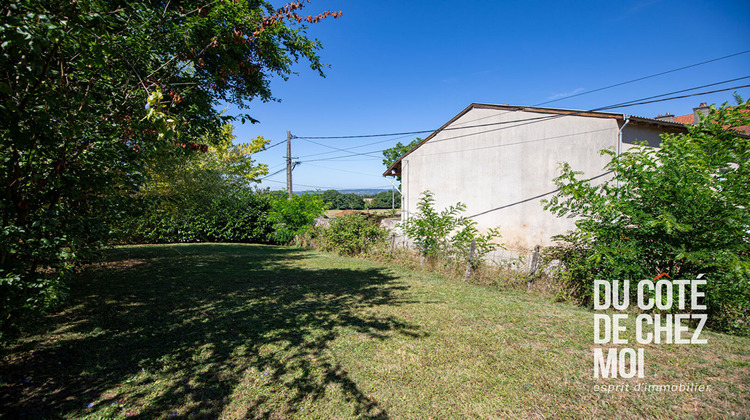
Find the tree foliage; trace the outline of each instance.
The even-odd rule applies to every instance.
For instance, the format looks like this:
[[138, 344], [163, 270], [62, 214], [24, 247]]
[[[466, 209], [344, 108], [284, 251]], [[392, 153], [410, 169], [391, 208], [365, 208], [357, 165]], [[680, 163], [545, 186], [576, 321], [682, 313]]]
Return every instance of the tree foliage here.
[[352, 193], [344, 193], [337, 196], [334, 202], [335, 209], [352, 210], [363, 210], [365, 207], [365, 203], [362, 197], [356, 194]]
[[[387, 169], [389, 167], [405, 154], [413, 148], [424, 139], [417, 138], [405, 145], [400, 142], [397, 143], [394, 147], [383, 150], [382, 154], [384, 155], [383, 163]], [[401, 182], [401, 177], [397, 176], [398, 181]]]
[[336, 209], [335, 204], [336, 198], [342, 194], [338, 191], [333, 189], [328, 190], [324, 191], [320, 194], [321, 199], [327, 204], [329, 209]]
[[361, 210], [365, 208], [365, 203], [362, 197], [353, 193], [342, 193], [336, 190], [326, 190], [320, 194], [321, 199], [325, 202], [329, 209], [356, 210]]
[[707, 280], [706, 303], [714, 326], [728, 330], [747, 330], [747, 314], [750, 309], [750, 230], [750, 139], [731, 128], [749, 125], [750, 103], [740, 100], [738, 106], [711, 107], [710, 114], [694, 126], [688, 126], [686, 134], [663, 135], [661, 149], [642, 147], [632, 149], [618, 156], [610, 151], [603, 151], [612, 157], [606, 168], [614, 172], [614, 178], [599, 185], [578, 178], [580, 174], [564, 163], [561, 176], [555, 180], [561, 191], [546, 204], [546, 208], [559, 216], [577, 217], [576, 230], [559, 238], [567, 244], [552, 250], [552, 256], [563, 261], [567, 276], [583, 300], [590, 302], [593, 279], [650, 279], [664, 272], [674, 279], [693, 279], [702, 273]]
[[[231, 103], [244, 110], [252, 99], [271, 100], [270, 76], [289, 77], [294, 63], [304, 58], [316, 72], [324, 69], [317, 54], [321, 44], [307, 37], [302, 22], [312, 23], [338, 12], [306, 17], [297, 14], [303, 3], [291, 3], [276, 11], [268, 2], [255, 0], [185, 1], [106, 1], [88, 0], [53, 2], [13, 0], [0, 4], [0, 174], [3, 227], [0, 242], [0, 322], [3, 329], [27, 311], [47, 307], [60, 300], [64, 277], [85, 252], [105, 242], [108, 227], [128, 213], [127, 202], [143, 181], [147, 168], [169, 155], [205, 151], [210, 145], [191, 140], [216, 132], [228, 118], [214, 110], [218, 103]], [[237, 117], [254, 121], [249, 114]]]
[[377, 209], [390, 209], [393, 205], [395, 209], [401, 207], [401, 194], [397, 191], [394, 192], [390, 191], [383, 191], [376, 194], [369, 206], [370, 208]]
[[252, 158], [253, 153], [262, 150], [268, 142], [260, 136], [249, 143], [234, 144], [233, 126], [226, 124], [216, 135], [215, 139], [203, 138], [203, 142], [213, 144], [203, 153], [193, 153], [185, 157], [175, 156], [163, 159], [148, 170], [148, 179], [135, 196], [139, 205], [114, 226], [115, 240], [128, 243], [167, 243], [209, 241], [214, 242], [265, 242], [270, 239], [271, 225], [267, 219], [271, 206], [271, 196], [264, 192], [251, 190], [250, 184], [268, 171], [266, 164], [256, 164]]

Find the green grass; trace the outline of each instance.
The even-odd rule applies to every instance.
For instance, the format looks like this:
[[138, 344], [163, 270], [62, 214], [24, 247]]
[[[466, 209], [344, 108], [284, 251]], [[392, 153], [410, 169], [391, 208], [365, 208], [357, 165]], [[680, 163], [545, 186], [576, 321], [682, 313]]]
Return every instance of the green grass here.
[[[708, 345], [646, 345], [646, 379], [593, 380], [593, 312], [530, 294], [480, 287], [372, 262], [283, 247], [251, 245], [184, 245], [121, 247], [108, 252], [106, 262], [90, 266], [72, 286], [69, 309], [50, 317], [33, 332], [3, 348], [0, 370], [0, 411], [10, 418], [116, 418], [134, 416], [142, 418], [309, 418], [313, 419], [388, 418], [720, 418], [750, 416], [750, 339], [705, 332]], [[708, 392], [593, 392], [594, 384], [639, 384], [699, 383], [713, 386]]]

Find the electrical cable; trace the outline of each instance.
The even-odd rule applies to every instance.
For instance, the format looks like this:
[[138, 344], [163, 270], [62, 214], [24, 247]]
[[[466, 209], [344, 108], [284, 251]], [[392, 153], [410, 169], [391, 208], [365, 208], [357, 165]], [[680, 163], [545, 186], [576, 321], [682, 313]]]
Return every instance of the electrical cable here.
[[[701, 92], [685, 95], [666, 97], [666, 96], [689, 91], [745, 79], [750, 78], [750, 76], [745, 76], [737, 78], [657, 95], [652, 96], [592, 109], [588, 111], [573, 111], [566, 113], [550, 116], [538, 117], [520, 120], [503, 121], [501, 122], [458, 127], [445, 127], [445, 131], [453, 129], [476, 128], [519, 122], [519, 124], [486, 131], [487, 132], [516, 127], [546, 120], [585, 113], [652, 103], [662, 102], [696, 96], [749, 87], [750, 85], [744, 85], [727, 88]], [[338, 148], [311, 141], [311, 139], [323, 139], [360, 138], [390, 136], [406, 136], [419, 133], [433, 132], [436, 130], [426, 131], [427, 130], [398, 133], [382, 134], [373, 134], [358, 136], [343, 136], [309, 137], [293, 136], [293, 138], [302, 139], [321, 146], [348, 153], [348, 155], [337, 156], [328, 158], [314, 159], [305, 161], [305, 163], [310, 162], [337, 160], [343, 158], [354, 156], [366, 156], [376, 158], [380, 158], [380, 156], [375, 157], [370, 155], [374, 153], [379, 153], [384, 150], [379, 150], [360, 153], [351, 152], [350, 150], [367, 146], [363, 145], [348, 149]], [[262, 180], [279, 173], [284, 169], [260, 179]], [[370, 143], [371, 144], [380, 143], [397, 140], [395, 139]], [[340, 171], [356, 173], [356, 172], [330, 168], [326, 168]], [[281, 141], [271, 146], [272, 147], [280, 144], [285, 141]], [[316, 155], [331, 153], [334, 152], [324, 152]], [[445, 141], [450, 139], [441, 139], [435, 141]], [[626, 84], [633, 81], [628, 81], [618, 85]], [[316, 186], [298, 185], [316, 188]], [[539, 141], [547, 139], [538, 139], [532, 141]], [[635, 81], [644, 79], [644, 78], [632, 80]], [[479, 133], [473, 133], [471, 135], [481, 134]], [[274, 182], [280, 182], [278, 181], [268, 180]], [[665, 74], [670, 72], [662, 72]], [[602, 90], [609, 87], [599, 89]], [[457, 136], [456, 138], [465, 136]]]
[[702, 95], [721, 92], [725, 91], [750, 87], [750, 84], [746, 85], [736, 86], [735, 87], [702, 92], [686, 95], [677, 96], [656, 100], [636, 102], [631, 102], [624, 105], [617, 105], [609, 107], [602, 108], [596, 109], [598, 110], [611, 109], [631, 106], [647, 104], [665, 101], [671, 100], [680, 99]]
[[[558, 118], [577, 115], [604, 110], [660, 102], [725, 91], [737, 89], [746, 87], [750, 87], [750, 85], [743, 85], [727, 88], [702, 92], [647, 101], [642, 101], [649, 98], [641, 98], [634, 100], [617, 104], [600, 107], [585, 111], [573, 111], [549, 116], [545, 116], [483, 124], [471, 126], [453, 127], [447, 127], [442, 131], [471, 128], [479, 128], [491, 126], [503, 125], [505, 126], [490, 130], [434, 140], [430, 141], [434, 143], [451, 140], [458, 138], [470, 136], [512, 128]], [[308, 162], [335, 160], [348, 157], [355, 155], [360, 155], [369, 156], [374, 153], [382, 152], [384, 150], [377, 150], [368, 152], [325, 158], [308, 160]], [[658, 95], [651, 97], [661, 97], [679, 92], [683, 92], [702, 87], [695, 88], [685, 89]], [[717, 83], [703, 86], [709, 86], [724, 83], [724, 82]], [[505, 124], [519, 123], [512, 125]]]
[[306, 162], [324, 161], [331, 160], [336, 160], [349, 157], [356, 156], [365, 156], [376, 159], [382, 159], [382, 156], [372, 156], [373, 153], [381, 153], [386, 149], [377, 150], [368, 152], [360, 153], [353, 153], [349, 155], [345, 155], [327, 158], [324, 158], [308, 160]]
[[278, 142], [273, 144], [274, 145], [269, 146], [262, 150], [263, 151], [265, 151], [277, 146], [286, 142], [286, 140], [283, 140]]
[[555, 102], [596, 92], [632, 83], [667, 74], [691, 68], [710, 63], [722, 60], [744, 54], [750, 53], [750, 50], [747, 50], [717, 58], [689, 65], [670, 70], [665, 71], [615, 84], [600, 88], [574, 94], [551, 100], [534, 105], [535, 106], [539, 106]]
[[[327, 189], [336, 189], [332, 187], [313, 186], [311, 185], [293, 183], [293, 187], [298, 186], [312, 188], [324, 190]], [[273, 182], [282, 184], [286, 184], [286, 182], [282, 181], [271, 180], [267, 180], [267, 182]]]
[[[326, 145], [316, 142], [311, 140], [305, 139], [305, 141], [321, 146], [336, 150], [336, 151], [340, 151], [352, 154], [353, 155], [357, 155], [357, 153], [344, 149]], [[381, 158], [381, 156], [377, 156], [375, 157]]]
[[367, 176], [375, 177], [381, 179], [382, 179], [382, 176], [374, 175], [369, 173], [365, 173], [336, 168], [332, 168], [320, 165], [312, 164], [305, 162], [301, 162], [303, 163], [307, 166], [309, 166], [321, 168], [335, 171], [344, 172], [360, 175]]
[[[697, 94], [662, 99], [649, 102], [638, 102], [651, 98], [660, 97], [716, 85], [727, 83], [734, 81], [750, 78], [750, 76], [742, 77], [690, 88], [666, 93], [650, 97], [642, 98], [617, 104], [609, 105], [584, 111], [571, 111], [569, 115], [573, 115], [588, 112], [594, 112], [604, 110], [665, 101], [706, 94], [714, 93], [747, 87], [746, 85], [705, 92], [695, 93]], [[392, 136], [431, 133], [438, 130], [421, 130], [416, 131], [397, 133], [356, 135], [350, 136], [319, 136], [315, 137], [309, 136], [295, 136], [295, 138], [308, 140], [315, 139], [344, 139]], [[468, 126], [446, 127], [442, 131], [470, 128], [477, 128], [495, 125], [499, 125], [513, 123], [521, 120], [510, 120], [495, 123], [479, 124]], [[543, 120], [551, 117], [537, 117], [538, 120]], [[526, 121], [532, 120], [528, 118]]]
[[[348, 151], [376, 144], [387, 143], [406, 138], [411, 136], [401, 136], [390, 139], [373, 142], [345, 149], [340, 150]], [[336, 152], [334, 151], [330, 152], [324, 152], [312, 154], [308, 155], [300, 156], [300, 158], [304, 158], [322, 155], [334, 153]], [[314, 143], [326, 147], [331, 147], [329, 146], [318, 143]], [[306, 139], [302, 139], [302, 140], [313, 143], [311, 141]]]
[[[459, 128], [464, 128], [485, 127], [495, 125], [502, 125], [516, 123], [518, 124], [496, 128], [496, 129], [462, 135], [430, 141], [434, 143], [451, 140], [458, 138], [502, 130], [531, 124], [542, 121], [584, 114], [586, 113], [651, 103], [661, 102], [695, 96], [737, 89], [746, 87], [750, 87], [750, 85], [742, 85], [728, 88], [701, 92], [688, 95], [683, 95], [648, 101], [642, 101], [649, 98], [641, 98], [617, 104], [600, 107], [584, 111], [573, 111], [547, 116], [517, 120], [513, 120], [470, 126], [456, 127]], [[654, 96], [659, 97], [689, 90], [694, 90], [695, 88], [681, 90]], [[442, 131], [447, 131], [453, 129], [449, 127]]]
[[270, 174], [258, 179], [260, 181], [264, 180], [268, 178], [278, 174], [286, 170], [286, 168], [283, 168], [279, 170], [271, 174]]

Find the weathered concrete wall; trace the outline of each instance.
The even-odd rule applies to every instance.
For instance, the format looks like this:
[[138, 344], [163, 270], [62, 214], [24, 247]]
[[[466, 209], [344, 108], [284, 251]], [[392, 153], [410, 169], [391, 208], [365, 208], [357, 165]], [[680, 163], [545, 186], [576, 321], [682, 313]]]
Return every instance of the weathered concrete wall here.
[[[573, 219], [558, 218], [543, 209], [541, 200], [550, 198], [556, 189], [553, 179], [560, 174], [560, 162], [568, 162], [576, 171], [583, 171], [586, 178], [604, 175], [608, 157], [600, 155], [599, 150], [606, 149], [617, 150], [619, 128], [617, 119], [576, 116], [558, 116], [546, 119], [538, 119], [552, 115], [535, 112], [474, 108], [402, 160], [403, 201], [402, 214], [404, 219], [417, 210], [416, 206], [422, 192], [428, 190], [433, 191], [437, 210], [460, 201], [467, 205], [466, 216], [474, 215], [480, 228], [499, 227], [503, 235], [503, 241], [511, 250], [528, 250], [539, 244], [552, 245], [551, 237], [574, 229]], [[626, 143], [638, 140], [658, 141], [658, 132], [629, 126], [623, 132]], [[602, 182], [612, 175], [599, 177], [596, 182]], [[623, 151], [628, 149], [630, 144], [623, 144]]]

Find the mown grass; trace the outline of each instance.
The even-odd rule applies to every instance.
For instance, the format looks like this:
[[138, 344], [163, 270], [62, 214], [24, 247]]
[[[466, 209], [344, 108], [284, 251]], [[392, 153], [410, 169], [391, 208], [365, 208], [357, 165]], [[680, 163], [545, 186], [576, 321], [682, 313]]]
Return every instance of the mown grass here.
[[[360, 260], [283, 247], [248, 245], [195, 244], [191, 245], [119, 247], [108, 252], [105, 263], [90, 266], [71, 288], [71, 307], [50, 317], [33, 332], [4, 348], [0, 370], [0, 412], [11, 418], [172, 418], [416, 418], [722, 418], [750, 416], [750, 339], [705, 332], [707, 345], [646, 345], [646, 379], [593, 380], [593, 313], [531, 294], [465, 284], [438, 276]], [[594, 392], [595, 384], [642, 384], [696, 383], [713, 386], [706, 392]]]

